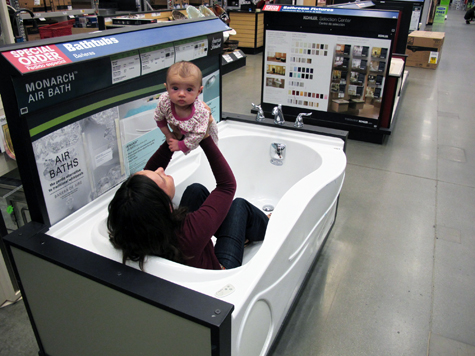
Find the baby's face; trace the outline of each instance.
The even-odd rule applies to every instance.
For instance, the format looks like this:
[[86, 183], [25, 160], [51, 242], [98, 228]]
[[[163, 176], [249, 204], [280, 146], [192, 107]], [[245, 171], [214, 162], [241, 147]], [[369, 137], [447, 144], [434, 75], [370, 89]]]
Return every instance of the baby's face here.
[[195, 100], [201, 92], [203, 87], [202, 87], [198, 76], [192, 75], [185, 78], [180, 76], [176, 73], [170, 73], [167, 79], [166, 87], [169, 94], [170, 100], [177, 106], [185, 108], [193, 104]]

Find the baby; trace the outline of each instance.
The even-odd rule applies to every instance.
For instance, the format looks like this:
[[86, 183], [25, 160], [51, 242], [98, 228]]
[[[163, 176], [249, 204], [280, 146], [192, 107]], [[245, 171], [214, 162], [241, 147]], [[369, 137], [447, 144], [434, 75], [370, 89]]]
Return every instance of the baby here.
[[[168, 91], [160, 95], [154, 117], [158, 126], [166, 137], [169, 147], [172, 152], [181, 151], [186, 154], [197, 147], [206, 134], [209, 124], [209, 133], [216, 144], [218, 141], [218, 131], [217, 126], [214, 120], [210, 120], [210, 108], [198, 98], [203, 89], [202, 82], [202, 72], [194, 63], [182, 61], [176, 63], [168, 68], [165, 86]], [[177, 140], [175, 136], [169, 129], [167, 124], [178, 127], [180, 131], [184, 136], [184, 140]]]

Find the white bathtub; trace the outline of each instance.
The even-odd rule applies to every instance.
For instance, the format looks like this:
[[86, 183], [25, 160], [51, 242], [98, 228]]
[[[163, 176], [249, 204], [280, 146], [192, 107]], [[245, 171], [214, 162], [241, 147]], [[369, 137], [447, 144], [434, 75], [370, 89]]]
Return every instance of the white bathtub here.
[[[146, 272], [232, 304], [235, 308], [232, 315], [232, 356], [265, 355], [273, 341], [305, 276], [335, 219], [337, 206], [337, 199], [343, 183], [346, 164], [346, 157], [343, 149], [344, 143], [341, 139], [272, 127], [266, 127], [231, 121], [219, 122], [220, 148], [235, 173], [238, 186], [236, 197], [244, 197], [260, 208], [266, 205], [273, 205], [275, 209], [269, 223], [264, 241], [246, 248], [243, 266], [232, 270], [220, 271], [203, 270], [182, 265], [157, 257], [149, 257], [145, 265]], [[113, 248], [108, 240], [105, 222], [107, 215], [107, 205], [115, 193], [114, 189], [51, 228], [48, 234], [62, 240], [114, 260], [121, 261], [121, 253]], [[215, 184], [209, 165], [200, 148], [187, 155], [175, 154], [166, 172], [174, 177], [176, 188], [174, 203], [178, 202], [185, 188], [196, 181], [212, 190]], [[284, 165], [277, 166], [270, 163], [269, 149], [272, 142], [287, 144]]]

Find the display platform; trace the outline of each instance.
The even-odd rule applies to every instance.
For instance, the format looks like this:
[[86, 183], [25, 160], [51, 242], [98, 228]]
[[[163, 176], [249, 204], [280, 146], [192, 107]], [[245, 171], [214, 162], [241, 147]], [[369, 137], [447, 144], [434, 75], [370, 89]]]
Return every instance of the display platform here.
[[[95, 205], [131, 174], [140, 169], [165, 139], [153, 118], [158, 98], [165, 90], [166, 72], [169, 65], [182, 60], [191, 61], [201, 69], [204, 87], [200, 97], [210, 108], [214, 118], [221, 118], [221, 56], [223, 49], [223, 31], [230, 30], [219, 18], [203, 18], [139, 26], [46, 39], [32, 44], [26, 42], [3, 47], [0, 56], [0, 90], [31, 220], [5, 238], [7, 251], [15, 272], [39, 348], [39, 355], [78, 355], [109, 354], [116, 355], [155, 354], [157, 349], [167, 350], [168, 355], [231, 355], [231, 316], [233, 305], [163, 280], [87, 251], [44, 233], [68, 216]], [[131, 321], [129, 314], [117, 317], [119, 312], [132, 310], [138, 319]], [[134, 332], [144, 341], [136, 346]]]
[[223, 53], [221, 62], [222, 68], [222, 73], [223, 75], [228, 73], [239, 68], [246, 66], [246, 54], [241, 50], [239, 49], [229, 53]]
[[264, 7], [265, 17], [265, 44], [263, 60], [261, 107], [269, 118], [275, 106], [281, 104], [286, 119], [294, 120], [299, 113], [311, 113], [311, 116], [305, 119], [305, 123], [350, 131], [350, 138], [377, 143], [381, 143], [391, 133], [395, 98], [399, 94], [398, 83], [403, 72], [397, 77], [390, 72], [394, 57], [405, 62], [405, 55], [395, 54], [396, 42], [400, 19], [398, 11], [322, 8], [305, 6], [267, 5]]

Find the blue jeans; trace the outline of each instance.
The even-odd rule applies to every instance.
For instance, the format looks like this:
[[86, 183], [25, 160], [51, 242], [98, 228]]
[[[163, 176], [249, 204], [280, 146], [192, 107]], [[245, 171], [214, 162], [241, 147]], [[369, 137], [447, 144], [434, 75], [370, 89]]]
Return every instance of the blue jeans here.
[[[221, 265], [228, 269], [235, 268], [242, 265], [244, 249], [246, 241], [250, 243], [263, 240], [269, 219], [262, 211], [244, 199], [240, 198], [236, 198], [233, 202], [227, 215], [223, 222], [214, 235], [217, 238], [214, 251], [217, 258]], [[180, 206], [188, 208], [189, 212], [197, 211], [210, 193], [204, 186], [198, 183], [195, 183], [187, 187], [180, 202]]]

